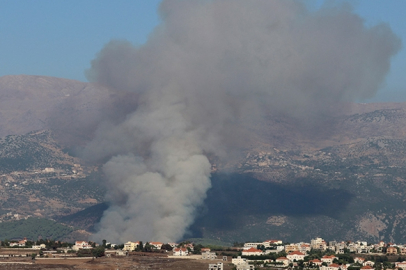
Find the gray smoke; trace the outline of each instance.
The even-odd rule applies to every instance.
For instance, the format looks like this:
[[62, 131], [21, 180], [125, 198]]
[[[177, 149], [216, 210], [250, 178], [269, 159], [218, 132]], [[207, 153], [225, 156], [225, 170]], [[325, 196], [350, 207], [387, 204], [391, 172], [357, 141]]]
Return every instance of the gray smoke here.
[[103, 238], [119, 242], [134, 240], [179, 241], [193, 221], [196, 207], [202, 204], [210, 185], [211, 168], [207, 155], [214, 155], [225, 159], [232, 147], [240, 143], [247, 123], [269, 114], [281, 114], [298, 119], [307, 119], [314, 115], [324, 115], [346, 102], [372, 97], [382, 84], [390, 66], [390, 59], [400, 48], [400, 41], [386, 24], [381, 24], [367, 29], [362, 20], [347, 6], [330, 7], [310, 13], [301, 2], [286, 0], [245, 0], [191, 1], [171, 0], [162, 2], [160, 9], [162, 22], [154, 31], [144, 46], [136, 47], [125, 41], [113, 41], [107, 44], [94, 61], [87, 73], [89, 80], [100, 83], [117, 93], [133, 93], [137, 98], [130, 113], [104, 122], [98, 128], [93, 139], [84, 150], [84, 155], [93, 159], [110, 159], [103, 167], [109, 183], [107, 199], [112, 205], [104, 214], [94, 239], [99, 240]]

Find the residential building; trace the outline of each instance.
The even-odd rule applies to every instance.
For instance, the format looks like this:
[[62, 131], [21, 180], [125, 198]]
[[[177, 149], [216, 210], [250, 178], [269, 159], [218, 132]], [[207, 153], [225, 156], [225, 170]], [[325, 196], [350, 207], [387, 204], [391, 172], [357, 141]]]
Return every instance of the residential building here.
[[182, 248], [174, 248], [173, 251], [173, 255], [176, 256], [187, 256], [188, 254], [188, 249], [184, 247], [180, 247]]
[[310, 252], [311, 248], [310, 244], [305, 243], [301, 243], [299, 246], [299, 251], [306, 254], [306, 253]]
[[321, 265], [320, 270], [340, 270], [340, 265], [336, 264], [330, 264], [327, 266], [322, 266]]
[[254, 248], [249, 248], [251, 249], [244, 250], [242, 251], [242, 255], [245, 256], [256, 256], [263, 255], [263, 254], [262, 250], [261, 250]]
[[310, 260], [309, 263], [310, 264], [316, 265], [317, 266], [321, 266], [322, 264], [322, 262], [318, 259], [312, 259], [314, 260]]
[[304, 260], [305, 254], [302, 253], [298, 251], [296, 251], [289, 253], [286, 257], [290, 260], [288, 261], [294, 262], [292, 261], [297, 261]]
[[18, 246], [21, 247], [25, 247], [27, 240], [25, 237], [23, 240], [19, 240], [18, 242]]
[[150, 242], [149, 244], [155, 248], [156, 249], [161, 249], [161, 248], [163, 244], [164, 243], [158, 242]]
[[239, 270], [254, 270], [255, 268], [255, 266], [247, 263], [243, 263], [245, 264], [240, 264], [236, 266], [236, 269]]
[[170, 242], [172, 243], [167, 243], [173, 248], [175, 248], [177, 245], [177, 243]]
[[312, 249], [323, 250], [324, 252], [327, 248], [327, 245], [325, 241], [321, 238], [316, 238], [311, 240], [311, 244], [310, 244]]
[[386, 248], [388, 249], [387, 250], [386, 254], [390, 255], [394, 255], [398, 253], [398, 251], [396, 247], [390, 246]]
[[214, 264], [209, 264], [208, 270], [223, 270], [223, 263], [221, 262]]
[[139, 241], [135, 242], [128, 241], [130, 242], [125, 243], [123, 249], [121, 250], [128, 251], [133, 251], [137, 249], [140, 243]]
[[202, 259], [208, 260], [212, 260], [217, 259], [217, 256], [215, 252], [205, 251], [207, 252], [202, 253]]
[[280, 257], [276, 259], [275, 262], [280, 263], [282, 263], [283, 266], [288, 266], [289, 264], [289, 259], [285, 257]]
[[244, 245], [244, 249], [248, 249], [252, 247], [255, 248], [256, 248], [260, 245], [264, 245], [263, 244], [262, 242], [252, 242], [248, 243], [245, 243]]
[[236, 257], [238, 258], [232, 258], [232, 264], [236, 265], [243, 264], [247, 263], [247, 259], [243, 258], [241, 258], [241, 256]]
[[75, 250], [76, 251], [80, 249], [90, 249], [93, 247], [86, 241], [77, 241], [76, 240], [75, 245], [72, 246], [72, 250]]
[[323, 262], [327, 263], [328, 265], [333, 263], [334, 259], [339, 259], [336, 256], [332, 255], [326, 255], [322, 257], [321, 260]]
[[285, 252], [288, 253], [296, 251], [299, 251], [299, 249], [298, 245], [294, 244], [288, 244], [290, 245], [285, 245]]
[[263, 244], [266, 248], [271, 246], [274, 245], [282, 245], [283, 241], [282, 243], [282, 240], [267, 240], [262, 243], [262, 246]]

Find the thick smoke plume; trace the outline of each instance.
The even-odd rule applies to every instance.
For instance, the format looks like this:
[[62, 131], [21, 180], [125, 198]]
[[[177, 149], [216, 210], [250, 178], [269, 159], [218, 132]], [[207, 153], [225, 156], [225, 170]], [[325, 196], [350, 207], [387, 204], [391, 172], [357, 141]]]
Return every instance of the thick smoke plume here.
[[195, 209], [202, 203], [210, 186], [211, 167], [207, 155], [211, 154], [225, 159], [231, 147], [239, 143], [246, 123], [268, 114], [282, 114], [298, 119], [327, 114], [339, 104], [373, 96], [382, 84], [390, 66], [390, 58], [400, 49], [400, 41], [384, 23], [367, 29], [362, 19], [347, 6], [331, 7], [310, 13], [301, 2], [286, 0], [245, 0], [191, 1], [171, 0], [162, 2], [160, 9], [162, 23], [154, 30], [146, 44], [136, 47], [125, 41], [111, 41], [99, 54], [88, 73], [89, 79], [102, 84], [119, 95], [131, 94], [135, 98], [130, 113], [104, 122], [98, 127], [93, 140], [84, 150], [84, 155], [92, 159], [108, 160], [103, 169], [108, 179], [109, 187], [107, 198], [111, 205], [102, 218], [95, 238], [121, 242], [132, 240], [176, 241], [180, 239], [194, 220]]

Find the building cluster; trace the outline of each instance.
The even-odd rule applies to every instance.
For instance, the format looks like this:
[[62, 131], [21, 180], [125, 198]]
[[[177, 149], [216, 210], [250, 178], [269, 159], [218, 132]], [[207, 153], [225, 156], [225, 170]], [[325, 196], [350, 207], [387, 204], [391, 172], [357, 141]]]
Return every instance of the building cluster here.
[[[288, 254], [292, 252], [298, 252], [305, 254], [312, 250], [330, 251], [336, 254], [353, 253], [382, 253], [390, 255], [394, 255], [398, 254], [402, 255], [406, 255], [406, 245], [398, 245], [391, 243], [386, 243], [382, 241], [376, 244], [369, 244], [365, 241], [340, 241], [342, 242], [333, 241], [327, 242], [321, 238], [315, 238], [309, 243], [304, 242], [287, 244], [283, 245], [281, 240], [268, 240], [263, 242], [245, 243], [243, 248], [242, 255], [246, 256], [265, 255], [272, 253], [277, 253], [284, 251]], [[260, 250], [259, 247], [263, 247]]]
[[[232, 262], [237, 270], [250, 270], [255, 269], [255, 263], [259, 263], [279, 268], [291, 268], [297, 266], [304, 268], [317, 268], [320, 270], [346, 270], [351, 269], [368, 270], [381, 268], [375, 262], [365, 258], [381, 255], [393, 255], [406, 256], [406, 245], [399, 245], [391, 243], [380, 242], [375, 244], [370, 244], [364, 241], [333, 241], [327, 242], [321, 238], [314, 238], [309, 243], [305, 242], [293, 243], [284, 243], [280, 240], [268, 240], [261, 242], [246, 242], [243, 247], [233, 249], [235, 253], [239, 252], [240, 256], [232, 259]], [[184, 243], [180, 244], [174, 243], [148, 242], [143, 247], [147, 246], [153, 250], [170, 249], [171, 246], [173, 256], [189, 256], [194, 253], [195, 246], [191, 243]], [[208, 248], [199, 247], [201, 255], [194, 255], [199, 256], [203, 260], [211, 260], [215, 262], [209, 264], [208, 270], [223, 270], [223, 263], [228, 260], [226, 256], [219, 258], [217, 253]], [[128, 256], [130, 252], [142, 249], [142, 242], [139, 241], [135, 242], [130, 241], [122, 245], [123, 249], [117, 249], [117, 245], [105, 243], [107, 247], [115, 247], [115, 250], [106, 250], [105, 254], [108, 258], [112, 255], [119, 256]], [[70, 250], [77, 251], [95, 248], [98, 244], [85, 241], [76, 241], [74, 245], [70, 248], [64, 248], [65, 254]], [[401, 262], [385, 265], [385, 269], [391, 269], [406, 270], [406, 261]], [[27, 238], [19, 241], [13, 241], [8, 244], [12, 247], [26, 247]], [[340, 255], [352, 253], [351, 257], [351, 261], [340, 260]], [[45, 244], [30, 247], [33, 249], [45, 249]], [[315, 258], [314, 254], [318, 254]], [[343, 255], [343, 259], [347, 255]]]
[[[327, 242], [321, 238], [315, 238], [309, 243], [302, 242], [298, 243], [283, 244], [281, 240], [269, 240], [262, 242], [253, 242], [245, 243], [241, 253], [242, 256], [232, 259], [232, 263], [237, 266], [237, 270], [246, 270], [251, 269], [249, 263], [255, 261], [252, 256], [265, 256], [274, 253], [278, 254], [283, 251], [287, 256], [278, 257], [274, 260], [265, 259], [261, 260], [265, 263], [280, 267], [296, 266], [301, 263], [310, 267], [316, 267], [322, 270], [347, 270], [350, 266], [355, 266], [362, 270], [367, 270], [374, 269], [375, 263], [362, 257], [354, 257], [354, 264], [349, 264], [337, 263], [339, 259], [338, 255], [346, 253], [360, 254], [389, 255], [406, 255], [406, 245], [398, 245], [381, 241], [375, 244], [370, 244], [364, 241], [340, 241], [342, 242], [333, 241]], [[318, 250], [332, 255], [325, 255], [319, 259], [305, 259], [309, 254], [311, 250]], [[406, 270], [406, 261], [402, 262], [397, 262], [392, 265], [396, 269], [401, 269]]]

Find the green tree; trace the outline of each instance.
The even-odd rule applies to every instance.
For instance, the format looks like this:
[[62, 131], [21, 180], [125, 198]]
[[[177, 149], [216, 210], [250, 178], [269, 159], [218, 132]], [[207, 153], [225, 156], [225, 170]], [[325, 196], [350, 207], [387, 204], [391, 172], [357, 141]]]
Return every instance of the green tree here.
[[77, 252], [77, 256], [80, 257], [87, 257], [96, 256], [94, 255], [93, 254], [93, 250], [87, 249], [79, 249]]
[[257, 245], [257, 249], [264, 251], [265, 251], [265, 246], [263, 245]]
[[107, 242], [104, 238], [102, 241], [102, 245], [105, 249], [106, 246], [106, 242]]
[[172, 249], [173, 249], [171, 245], [167, 244], [165, 244], [161, 246], [162, 251], [163, 250], [172, 251]]
[[148, 243], [150, 242], [146, 242], [145, 246], [143, 247], [142, 251], [147, 252], [151, 252], [153, 250], [153, 246]]
[[101, 257], [105, 255], [105, 250], [104, 246], [99, 246], [97, 247], [92, 249], [92, 255], [95, 257]]

